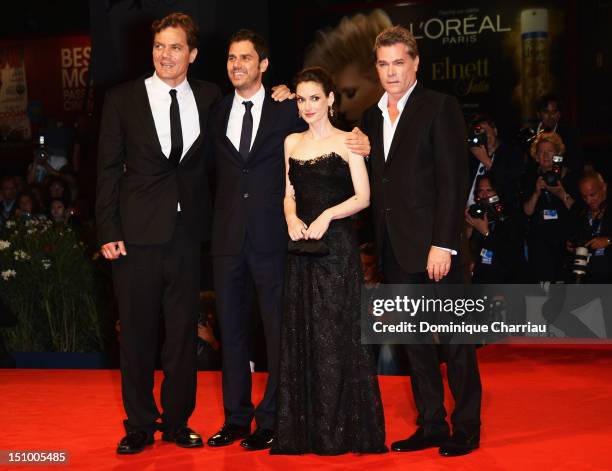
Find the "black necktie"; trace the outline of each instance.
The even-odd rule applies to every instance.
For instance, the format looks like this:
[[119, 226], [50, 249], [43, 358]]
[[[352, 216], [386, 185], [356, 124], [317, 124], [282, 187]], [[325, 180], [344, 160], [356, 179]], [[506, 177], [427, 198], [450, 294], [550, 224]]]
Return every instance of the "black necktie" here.
[[173, 89], [169, 91], [171, 97], [170, 114], [171, 147], [169, 159], [176, 167], [179, 164], [183, 149], [183, 139], [179, 107], [177, 97], [177, 89]]
[[251, 109], [254, 104], [250, 101], [243, 101], [242, 103], [245, 107], [245, 112], [243, 118], [241, 134], [239, 148], [239, 152], [245, 160], [247, 159], [249, 154], [251, 143], [252, 134], [253, 128], [253, 118], [251, 113]]

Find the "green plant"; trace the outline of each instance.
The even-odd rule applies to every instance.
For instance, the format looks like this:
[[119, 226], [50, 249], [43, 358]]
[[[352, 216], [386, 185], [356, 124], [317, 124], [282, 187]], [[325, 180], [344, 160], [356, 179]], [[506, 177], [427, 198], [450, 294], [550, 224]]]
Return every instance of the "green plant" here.
[[15, 351], [47, 351], [70, 352], [103, 350], [103, 342], [99, 307], [94, 279], [92, 261], [86, 256], [84, 246], [80, 241], [78, 235], [71, 226], [38, 220], [9, 221], [0, 239], [0, 296], [18, 319], [18, 325], [14, 328], [5, 330], [8, 349]]

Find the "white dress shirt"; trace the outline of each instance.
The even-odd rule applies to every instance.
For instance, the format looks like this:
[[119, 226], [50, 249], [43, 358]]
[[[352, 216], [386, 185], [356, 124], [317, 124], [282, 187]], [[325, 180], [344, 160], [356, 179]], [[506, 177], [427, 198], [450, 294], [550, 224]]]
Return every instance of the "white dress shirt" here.
[[234, 99], [232, 105], [227, 127], [226, 135], [237, 150], [239, 150], [243, 118], [245, 113], [246, 108], [242, 101], [250, 101], [254, 104], [251, 109], [251, 113], [253, 118], [253, 125], [250, 148], [251, 148], [255, 139], [261, 119], [262, 109], [265, 97], [265, 89], [262, 85], [258, 91], [250, 98], [244, 98], [239, 95], [238, 91], [235, 91]]
[[388, 155], [399, 120], [400, 122], [401, 115], [408, 99], [415, 87], [417, 82], [416, 81], [399, 100], [397, 106], [399, 113], [395, 121], [392, 124], [388, 110], [388, 94], [386, 91], [378, 102], [378, 107], [381, 109], [383, 117], [383, 129], [384, 151], [384, 157], [386, 162]]
[[[169, 91], [174, 87], [171, 87], [163, 81], [155, 74], [145, 80], [145, 85], [159, 141], [164, 155], [169, 158], [171, 147], [170, 112], [171, 98]], [[193, 92], [187, 80], [185, 80], [173, 89], [177, 90], [177, 99], [179, 107], [182, 132], [183, 136], [183, 148], [181, 157], [182, 159], [200, 134], [200, 127], [198, 110]]]
[[[394, 122], [392, 124], [388, 110], [388, 94], [386, 91], [379, 101], [378, 106], [381, 110], [383, 117], [383, 128], [384, 156], [386, 162], [389, 152], [394, 136], [396, 130], [407, 101], [415, 87], [416, 87], [417, 81], [416, 81], [398, 101], [397, 108], [399, 112]], [[453, 255], [457, 255], [457, 251], [444, 247], [434, 246], [449, 252]]]
[[[170, 107], [172, 99], [169, 92], [173, 89], [155, 74], [144, 81], [161, 149], [164, 155], [169, 159], [171, 148]], [[177, 95], [183, 139], [182, 159], [200, 134], [199, 115], [193, 91], [186, 79], [176, 87]], [[181, 211], [179, 202], [176, 210]]]

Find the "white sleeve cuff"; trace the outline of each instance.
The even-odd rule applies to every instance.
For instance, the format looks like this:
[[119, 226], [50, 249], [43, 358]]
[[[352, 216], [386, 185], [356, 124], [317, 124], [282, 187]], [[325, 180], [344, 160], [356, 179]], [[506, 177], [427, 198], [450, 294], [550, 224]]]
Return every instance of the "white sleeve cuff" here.
[[435, 247], [446, 251], [451, 253], [451, 255], [457, 255], [458, 252], [455, 250], [448, 248], [432, 245], [432, 247]]

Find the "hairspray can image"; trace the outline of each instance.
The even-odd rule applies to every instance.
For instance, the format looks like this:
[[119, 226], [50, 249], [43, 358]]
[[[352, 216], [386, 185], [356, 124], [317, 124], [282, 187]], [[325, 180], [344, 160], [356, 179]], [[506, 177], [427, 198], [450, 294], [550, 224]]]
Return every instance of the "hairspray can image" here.
[[521, 29], [522, 62], [521, 67], [522, 109], [522, 117], [525, 122], [535, 117], [535, 103], [539, 97], [549, 92], [550, 49], [549, 36], [549, 24], [548, 9], [538, 9], [528, 9], [521, 11], [520, 21]]

